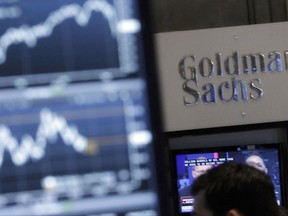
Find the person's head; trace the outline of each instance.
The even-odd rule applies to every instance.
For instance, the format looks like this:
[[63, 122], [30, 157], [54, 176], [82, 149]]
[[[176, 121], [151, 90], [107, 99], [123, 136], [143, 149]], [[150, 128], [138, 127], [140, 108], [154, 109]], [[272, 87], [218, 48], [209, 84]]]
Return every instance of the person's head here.
[[198, 177], [192, 184], [191, 192], [195, 199], [194, 204], [195, 216], [279, 216], [279, 210], [274, 190], [274, 186], [269, 176], [265, 173], [246, 164], [243, 164], [231, 162], [227, 162], [209, 170], [204, 174]]
[[213, 167], [210, 165], [197, 165], [199, 166], [194, 166], [192, 169], [192, 175], [194, 179], [198, 178], [199, 176], [207, 172], [207, 170], [211, 169]]
[[[201, 175], [205, 173], [207, 173], [205, 172], [213, 167], [212, 165], [198, 165], [193, 167], [192, 168], [192, 175], [194, 179], [198, 178]], [[198, 157], [197, 160], [206, 160], [206, 158], [202, 156], [200, 157]]]
[[249, 165], [250, 166], [252, 166], [259, 170], [263, 171], [263, 172], [267, 173], [268, 171], [265, 164], [263, 159], [260, 155], [256, 154], [251, 154], [253, 155], [250, 155], [246, 158], [245, 163]]

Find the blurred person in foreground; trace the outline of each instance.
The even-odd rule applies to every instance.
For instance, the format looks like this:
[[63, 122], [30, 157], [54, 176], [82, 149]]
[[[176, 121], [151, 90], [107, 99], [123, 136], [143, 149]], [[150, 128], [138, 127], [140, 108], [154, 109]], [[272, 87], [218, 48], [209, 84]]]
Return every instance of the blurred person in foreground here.
[[193, 216], [279, 216], [280, 214], [274, 191], [274, 186], [269, 176], [265, 173], [257, 169], [246, 164], [232, 162], [228, 162], [220, 165], [207, 171], [206, 173], [198, 177], [194, 182], [191, 189], [191, 192], [195, 199], [194, 206]]

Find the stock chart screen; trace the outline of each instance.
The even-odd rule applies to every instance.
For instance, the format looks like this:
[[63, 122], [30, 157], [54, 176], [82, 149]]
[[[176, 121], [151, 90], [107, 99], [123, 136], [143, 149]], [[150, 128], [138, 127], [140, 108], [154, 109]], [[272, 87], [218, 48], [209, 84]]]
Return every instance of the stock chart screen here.
[[139, 14], [141, 9], [137, 0], [0, 0], [0, 215], [21, 216], [45, 215], [110, 216], [158, 215], [159, 211], [153, 152], [154, 139], [151, 124], [151, 113], [147, 91], [146, 73], [148, 68], [145, 60], [142, 29], [142, 20]]
[[46, 83], [57, 78], [67, 75], [66, 79], [74, 81], [85, 81], [93, 79], [101, 79], [113, 76], [113, 78], [120, 77], [127, 77], [127, 75], [135, 72], [140, 69], [142, 62], [141, 47], [141, 20], [137, 17], [138, 13], [137, 2], [130, 1], [92, 0], [81, 1], [61, 0], [55, 0], [52, 2], [48, 0], [32, 1], [34, 0], [0, 0], [0, 63], [1, 77], [7, 77], [0, 82], [1, 86], [11, 84], [25, 85], [29, 78], [29, 84], [35, 83], [40, 84]]

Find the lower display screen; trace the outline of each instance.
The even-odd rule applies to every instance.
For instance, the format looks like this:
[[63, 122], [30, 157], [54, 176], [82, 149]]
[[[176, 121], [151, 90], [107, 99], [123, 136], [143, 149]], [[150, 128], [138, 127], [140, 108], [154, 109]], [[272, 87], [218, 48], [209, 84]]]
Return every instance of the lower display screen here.
[[177, 176], [176, 185], [178, 193], [178, 199], [179, 213], [183, 213], [192, 212], [194, 199], [191, 195], [191, 185], [196, 178], [211, 168], [225, 162], [233, 161], [248, 164], [268, 174], [272, 180], [275, 188], [275, 192], [278, 204], [281, 205], [281, 175], [280, 177], [281, 170], [278, 145], [277, 144], [273, 145], [261, 145], [240, 147], [233, 147], [228, 150], [224, 148], [219, 150], [213, 149], [197, 152], [197, 149], [191, 150], [184, 150], [180, 152], [176, 152], [174, 155]]
[[[60, 93], [54, 89], [40, 88], [15, 94], [9, 92], [10, 97], [6, 99], [2, 98], [0, 105], [0, 170], [0, 215], [86, 215], [99, 212], [148, 211], [151, 215], [156, 214], [152, 207], [157, 203], [157, 196], [151, 187], [154, 183], [151, 177], [153, 168], [149, 152], [150, 144], [152, 139], [142, 98], [144, 85], [140, 80], [114, 82], [113, 87], [107, 88], [107, 84], [96, 83], [73, 85], [73, 88], [66, 88]], [[13, 101], [14, 105], [7, 106], [8, 101]], [[36, 92], [47, 91], [42, 93], [40, 98]]]

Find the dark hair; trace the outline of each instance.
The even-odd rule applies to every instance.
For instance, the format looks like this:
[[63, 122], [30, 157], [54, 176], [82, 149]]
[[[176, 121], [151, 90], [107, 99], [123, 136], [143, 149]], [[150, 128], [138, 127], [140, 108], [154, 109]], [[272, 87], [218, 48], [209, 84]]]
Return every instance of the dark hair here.
[[245, 216], [279, 216], [279, 207], [277, 203], [273, 184], [269, 176], [263, 172], [258, 170], [255, 168], [245, 164], [230, 162], [220, 165], [207, 171], [206, 173], [196, 179], [193, 184], [191, 191], [193, 196], [195, 196], [202, 191], [204, 192], [205, 206], [208, 209], [213, 212], [213, 216], [219, 216], [226, 215], [227, 212], [232, 209], [236, 209]]

